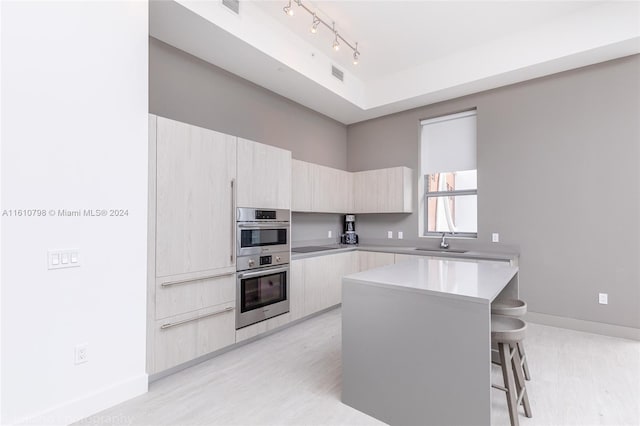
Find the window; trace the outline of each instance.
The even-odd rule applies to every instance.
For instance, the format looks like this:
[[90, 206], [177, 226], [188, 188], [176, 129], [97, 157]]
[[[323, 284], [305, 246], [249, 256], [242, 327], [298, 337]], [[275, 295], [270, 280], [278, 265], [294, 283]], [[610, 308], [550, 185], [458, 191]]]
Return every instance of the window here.
[[476, 110], [421, 121], [421, 154], [422, 198], [420, 204], [421, 219], [420, 224], [420, 235], [427, 236], [446, 234], [467, 237], [477, 237], [477, 180], [476, 157]]

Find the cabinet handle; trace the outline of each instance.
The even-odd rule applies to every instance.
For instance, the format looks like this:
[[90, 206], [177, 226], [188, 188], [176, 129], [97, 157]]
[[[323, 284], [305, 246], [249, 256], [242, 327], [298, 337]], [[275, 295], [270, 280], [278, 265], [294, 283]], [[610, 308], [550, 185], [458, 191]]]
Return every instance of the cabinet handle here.
[[161, 283], [161, 287], [167, 287], [179, 284], [182, 284], [196, 281], [209, 279], [227, 276], [236, 274], [233, 270], [229, 272], [221, 273], [217, 274], [200, 277], [182, 280], [166, 282]]
[[234, 261], [234, 252], [235, 224], [235, 179], [231, 179], [231, 216], [230, 214], [231, 221], [230, 231], [231, 235], [230, 242], [231, 249], [230, 256], [230, 260], [232, 264]]
[[163, 330], [169, 328], [187, 323], [205, 318], [221, 314], [232, 311], [236, 308], [233, 307], [227, 307], [225, 309], [207, 314], [192, 318], [179, 321], [172, 323], [165, 323], [159, 328]]

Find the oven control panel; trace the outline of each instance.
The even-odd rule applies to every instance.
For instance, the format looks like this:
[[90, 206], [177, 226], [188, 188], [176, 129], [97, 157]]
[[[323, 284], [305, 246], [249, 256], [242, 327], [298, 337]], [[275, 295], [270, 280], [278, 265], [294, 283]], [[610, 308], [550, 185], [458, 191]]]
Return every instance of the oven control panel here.
[[280, 252], [278, 253], [274, 253], [267, 255], [257, 255], [241, 256], [237, 257], [236, 270], [241, 271], [258, 268], [288, 264], [290, 261], [290, 256], [289, 252]]

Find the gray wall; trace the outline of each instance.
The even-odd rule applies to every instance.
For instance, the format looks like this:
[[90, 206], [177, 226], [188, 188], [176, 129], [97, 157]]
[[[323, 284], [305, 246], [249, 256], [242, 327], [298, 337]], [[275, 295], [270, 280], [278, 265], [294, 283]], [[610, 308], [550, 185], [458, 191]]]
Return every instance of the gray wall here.
[[[332, 244], [339, 242], [339, 238], [343, 231], [343, 215], [339, 214], [321, 213], [297, 213], [293, 212], [292, 217], [293, 226], [291, 238], [293, 246], [309, 245]], [[328, 238], [328, 231], [332, 231], [332, 238]]]
[[[640, 56], [636, 55], [372, 120], [348, 126], [348, 170], [354, 171], [402, 165], [418, 170], [419, 120], [476, 107], [478, 112], [478, 245], [488, 244], [492, 232], [499, 232], [503, 244], [521, 247], [521, 294], [533, 312], [640, 328]], [[357, 226], [361, 238], [372, 239], [384, 238], [387, 230], [404, 230], [405, 239], [417, 239], [418, 214], [407, 215], [359, 215]], [[609, 293], [609, 305], [597, 304], [598, 292]]]
[[290, 150], [294, 158], [346, 170], [347, 162], [346, 146], [347, 132], [345, 125], [278, 95], [160, 41], [150, 37], [149, 54], [149, 111], [154, 114]]

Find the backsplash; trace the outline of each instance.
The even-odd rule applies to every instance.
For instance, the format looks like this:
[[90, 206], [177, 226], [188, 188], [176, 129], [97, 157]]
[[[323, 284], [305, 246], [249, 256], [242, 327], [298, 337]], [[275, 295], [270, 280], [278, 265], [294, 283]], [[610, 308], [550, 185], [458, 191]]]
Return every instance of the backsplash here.
[[[302, 213], [294, 212], [291, 219], [292, 223], [291, 242], [293, 246], [300, 245], [295, 243], [306, 243], [313, 242], [313, 244], [330, 244], [338, 242], [343, 230], [343, 225], [344, 215], [329, 213]], [[332, 237], [328, 238], [328, 231], [331, 231]]]

